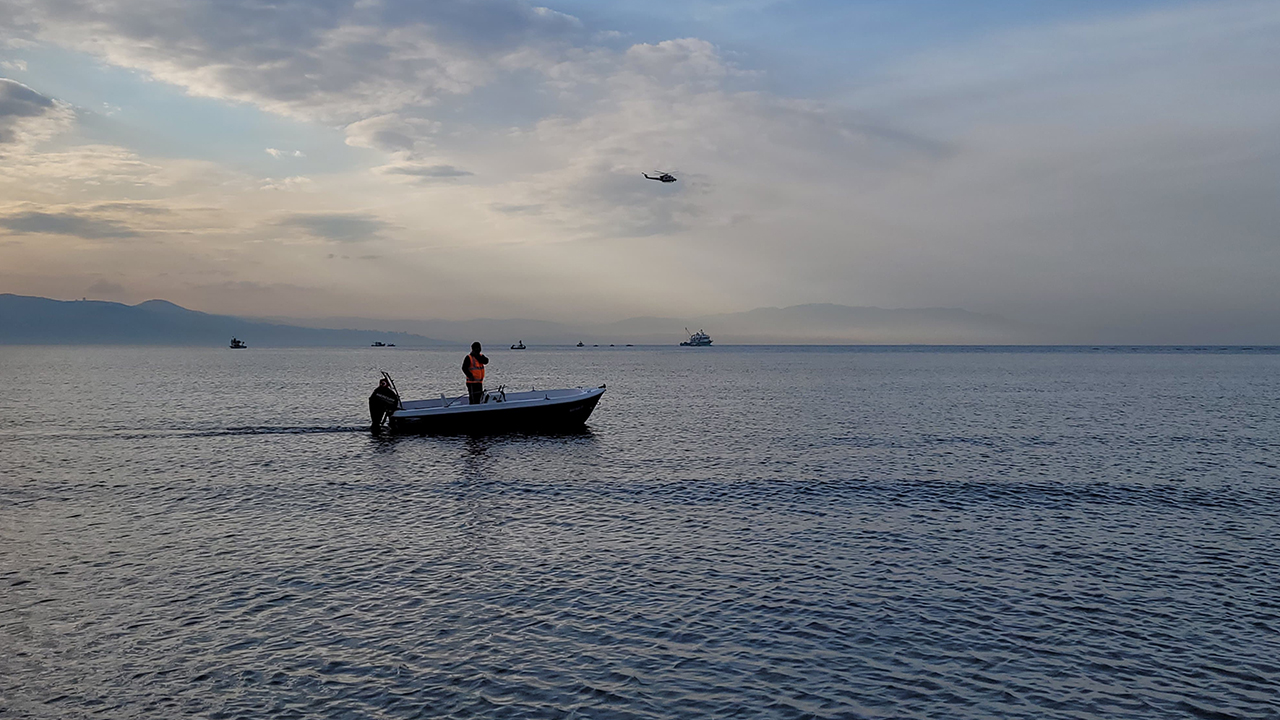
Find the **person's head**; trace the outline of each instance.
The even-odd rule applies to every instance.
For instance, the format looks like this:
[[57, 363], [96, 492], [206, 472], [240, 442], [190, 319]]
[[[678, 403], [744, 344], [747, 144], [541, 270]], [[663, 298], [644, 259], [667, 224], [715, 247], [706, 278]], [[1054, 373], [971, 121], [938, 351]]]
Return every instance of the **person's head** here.
[[481, 352], [481, 344], [478, 342], [473, 342], [471, 346], [471, 351], [475, 353]]

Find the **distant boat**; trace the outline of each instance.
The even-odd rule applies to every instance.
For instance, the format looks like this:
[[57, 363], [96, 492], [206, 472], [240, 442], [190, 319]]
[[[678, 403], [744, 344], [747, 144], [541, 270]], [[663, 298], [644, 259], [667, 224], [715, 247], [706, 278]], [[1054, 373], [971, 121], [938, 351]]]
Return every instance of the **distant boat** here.
[[526, 347], [521, 340], [517, 344], [509, 346], [511, 350], [522, 350], [526, 349]]
[[371, 344], [371, 347], [385, 347], [388, 346], [384, 343], [380, 341], [376, 341]]
[[230, 340], [230, 349], [242, 349], [247, 348], [247, 344], [234, 337]]
[[[689, 341], [681, 342], [680, 346], [700, 347], [711, 346], [712, 342], [711, 337], [701, 330], [697, 332], [689, 335]], [[687, 327], [685, 332], [688, 332]]]
[[584, 343], [580, 342], [578, 343], [577, 343], [576, 347], [584, 347]]

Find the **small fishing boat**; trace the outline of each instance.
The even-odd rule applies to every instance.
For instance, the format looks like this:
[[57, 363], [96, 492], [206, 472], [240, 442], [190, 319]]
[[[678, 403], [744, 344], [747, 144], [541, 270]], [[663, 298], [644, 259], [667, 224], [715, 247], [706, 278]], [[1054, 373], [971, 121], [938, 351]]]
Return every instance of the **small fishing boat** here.
[[522, 350], [526, 349], [526, 347], [521, 340], [517, 344], [509, 346], [511, 350]]
[[233, 337], [230, 342], [230, 349], [242, 349], [247, 348], [247, 344], [237, 338]]
[[422, 400], [401, 401], [401, 407], [388, 414], [390, 429], [395, 432], [404, 432], [476, 434], [500, 432], [560, 432], [582, 427], [605, 392], [605, 385], [595, 388], [578, 388], [511, 392], [502, 387], [485, 392], [483, 402], [471, 406], [468, 395]]

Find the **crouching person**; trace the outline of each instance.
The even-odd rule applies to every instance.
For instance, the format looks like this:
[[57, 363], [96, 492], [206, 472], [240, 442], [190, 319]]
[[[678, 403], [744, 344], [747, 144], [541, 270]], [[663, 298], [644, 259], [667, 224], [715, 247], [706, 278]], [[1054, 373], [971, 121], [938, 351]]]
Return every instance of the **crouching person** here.
[[387, 379], [383, 378], [377, 387], [369, 397], [369, 408], [371, 419], [371, 429], [376, 432], [381, 429], [384, 419], [401, 406], [398, 394], [391, 388]]

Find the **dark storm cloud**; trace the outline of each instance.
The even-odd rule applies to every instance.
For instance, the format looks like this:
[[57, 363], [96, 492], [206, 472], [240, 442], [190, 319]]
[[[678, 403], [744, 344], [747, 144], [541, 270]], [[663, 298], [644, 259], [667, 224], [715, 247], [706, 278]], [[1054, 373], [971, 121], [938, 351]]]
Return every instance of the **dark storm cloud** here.
[[137, 232], [115, 221], [65, 213], [25, 212], [0, 218], [0, 226], [18, 234], [49, 234], [66, 235], [89, 239], [117, 239], [138, 237]]
[[0, 117], [9, 116], [29, 117], [41, 115], [49, 108], [53, 106], [53, 101], [19, 82], [5, 78], [0, 78]]
[[0, 78], [0, 144], [15, 142], [16, 136], [15, 126], [23, 120], [38, 118], [51, 112], [55, 106], [54, 101], [18, 82], [5, 78]]
[[370, 215], [347, 213], [322, 213], [320, 214], [298, 214], [280, 221], [280, 226], [298, 228], [315, 237], [333, 241], [347, 243], [358, 242], [375, 238], [388, 224]]

